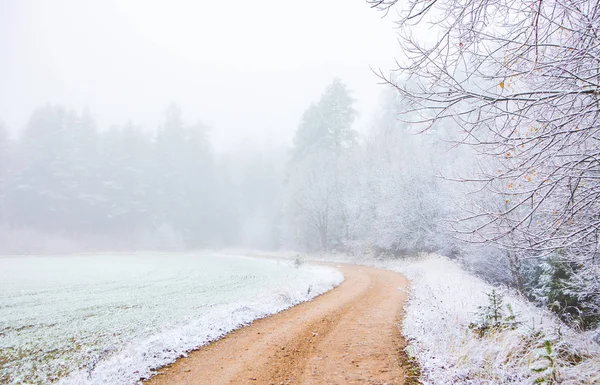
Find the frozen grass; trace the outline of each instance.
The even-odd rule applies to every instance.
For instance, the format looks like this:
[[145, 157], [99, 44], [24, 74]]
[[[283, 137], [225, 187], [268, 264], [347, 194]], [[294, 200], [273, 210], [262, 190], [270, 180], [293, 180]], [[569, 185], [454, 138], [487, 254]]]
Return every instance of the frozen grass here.
[[[374, 266], [400, 272], [412, 280], [403, 323], [403, 333], [408, 342], [407, 353], [417, 361], [421, 375], [420, 380], [424, 385], [474, 384], [600, 384], [600, 345], [593, 341], [593, 332], [578, 332], [567, 327], [551, 313], [536, 307], [522, 298], [502, 288], [495, 288], [504, 294], [504, 303], [511, 305], [520, 322], [515, 329], [496, 330], [480, 338], [468, 325], [477, 320], [478, 307], [488, 305], [487, 295], [494, 287], [464, 270], [458, 264], [443, 256], [427, 254], [412, 258], [387, 260], [348, 256], [341, 254], [311, 255], [312, 260], [347, 262]], [[281, 253], [286, 257], [293, 253]]]
[[526, 384], [541, 383], [600, 384], [600, 346], [592, 341], [592, 333], [579, 333], [565, 326], [551, 313], [535, 307], [520, 297], [505, 291], [505, 303], [511, 304], [520, 322], [516, 329], [498, 330], [480, 338], [467, 326], [476, 319], [477, 307], [488, 305], [487, 293], [492, 290], [492, 286], [466, 272], [451, 260], [441, 256], [429, 255], [423, 258], [385, 262], [386, 267], [404, 274], [411, 280], [411, 288], [402, 330], [409, 343], [408, 352], [417, 359], [421, 367], [422, 376], [421, 381], [425, 384]]
[[344, 280], [342, 274], [330, 268], [305, 265], [295, 267], [288, 261], [261, 260], [223, 255], [192, 255], [142, 254], [65, 257], [14, 257], [0, 258], [0, 383], [60, 384], [134, 384], [141, 378], [149, 377], [155, 369], [172, 362], [180, 356], [258, 318], [277, 312], [329, 290]]
[[579, 333], [565, 326], [552, 314], [542, 309], [537, 308], [518, 296], [505, 291], [505, 303], [511, 304], [520, 322], [516, 329], [498, 330], [480, 338], [467, 326], [475, 320], [479, 306], [488, 305], [487, 293], [492, 290], [492, 286], [466, 272], [451, 260], [440, 256], [429, 255], [424, 258], [387, 262], [388, 268], [401, 272], [411, 279], [411, 289], [402, 331], [409, 341], [409, 353], [416, 357], [421, 366], [423, 384], [522, 384], [543, 383], [600, 384], [600, 347], [592, 339], [592, 333]]

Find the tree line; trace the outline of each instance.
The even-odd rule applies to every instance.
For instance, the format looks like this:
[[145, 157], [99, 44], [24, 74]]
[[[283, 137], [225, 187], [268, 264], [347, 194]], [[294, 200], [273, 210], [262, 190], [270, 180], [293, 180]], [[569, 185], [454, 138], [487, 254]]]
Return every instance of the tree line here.
[[[183, 120], [181, 110], [175, 105], [169, 106], [156, 131], [149, 131], [130, 123], [103, 131], [98, 129], [91, 113], [68, 110], [61, 106], [48, 104], [35, 110], [17, 140], [9, 140], [5, 128], [0, 126], [0, 227], [6, 235], [3, 243], [5, 252], [35, 251], [36, 235], [40, 236], [37, 249], [43, 250], [43, 240], [52, 237], [76, 244], [71, 246], [93, 250], [180, 249], [221, 247], [243, 241], [239, 231], [246, 226], [241, 217], [267, 217], [271, 221], [273, 201], [269, 196], [252, 193], [260, 183], [268, 184], [277, 173], [266, 159], [254, 154], [241, 154], [247, 161], [231, 164], [226, 156], [216, 158], [207, 134], [208, 128], [201, 123], [188, 124]], [[255, 240], [257, 246], [270, 246], [271, 239]], [[33, 237], [30, 242], [18, 236]]]

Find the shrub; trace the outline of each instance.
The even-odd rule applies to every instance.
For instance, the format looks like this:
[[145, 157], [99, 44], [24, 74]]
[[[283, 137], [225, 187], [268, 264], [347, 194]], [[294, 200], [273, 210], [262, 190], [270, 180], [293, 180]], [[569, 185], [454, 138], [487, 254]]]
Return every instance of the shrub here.
[[293, 262], [293, 266], [296, 268], [298, 268], [303, 264], [305, 263], [305, 260], [303, 256], [299, 253], [297, 253], [294, 258]]
[[478, 311], [476, 314], [477, 320], [469, 324], [469, 328], [475, 331], [479, 337], [483, 337], [488, 334], [498, 330], [511, 329], [515, 329], [519, 322], [518, 322], [510, 304], [504, 305], [504, 296], [496, 291], [494, 288], [490, 292], [486, 294], [488, 298], [488, 305], [480, 306]]

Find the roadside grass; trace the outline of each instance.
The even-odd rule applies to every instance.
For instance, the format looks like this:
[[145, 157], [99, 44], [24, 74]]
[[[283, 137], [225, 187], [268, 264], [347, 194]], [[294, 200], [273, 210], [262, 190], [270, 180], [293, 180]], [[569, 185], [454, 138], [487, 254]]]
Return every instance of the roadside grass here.
[[[404, 353], [399, 353], [404, 362], [412, 364], [406, 368], [408, 382], [415, 380], [414, 384], [436, 385], [543, 384], [579, 384], [583, 385], [600, 384], [600, 344], [594, 341], [594, 332], [582, 332], [568, 327], [551, 312], [539, 308], [506, 288], [492, 286], [463, 269], [455, 262], [443, 256], [423, 253], [419, 255], [393, 259], [379, 259], [371, 257], [353, 257], [342, 254], [326, 254], [312, 255], [309, 259], [319, 261], [346, 262], [377, 267], [400, 272], [411, 280], [411, 284], [402, 325], [402, 332], [407, 344]], [[490, 306], [490, 294], [494, 291], [502, 292], [504, 297], [503, 314], [485, 316], [482, 311], [494, 309], [498, 304]]]
[[402, 365], [404, 372], [405, 385], [422, 385], [420, 379], [422, 375], [421, 368], [418, 359], [414, 356], [410, 354], [410, 343], [409, 341], [404, 343], [402, 348], [398, 349], [398, 353], [400, 361]]
[[600, 384], [600, 345], [594, 342], [590, 332], [579, 332], [568, 327], [553, 314], [537, 307], [515, 294], [503, 288], [496, 288], [465, 271], [448, 258], [434, 255], [400, 261], [386, 261], [382, 266], [405, 274], [412, 282], [402, 330], [408, 342], [408, 349], [419, 363], [421, 370], [420, 380], [424, 385], [465, 384]]

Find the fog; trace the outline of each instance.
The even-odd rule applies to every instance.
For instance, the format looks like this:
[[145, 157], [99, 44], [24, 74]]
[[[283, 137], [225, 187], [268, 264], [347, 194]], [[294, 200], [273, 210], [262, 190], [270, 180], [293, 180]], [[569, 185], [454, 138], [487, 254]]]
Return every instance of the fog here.
[[206, 2], [84, 1], [82, 0], [2, 2], [0, 43], [5, 59], [0, 62], [0, 243], [0, 252], [7, 254], [67, 253], [85, 251], [184, 250], [239, 248], [363, 253], [373, 249], [399, 253], [421, 250], [454, 251], [456, 244], [442, 225], [460, 191], [441, 184], [436, 176], [465, 160], [447, 152], [450, 147], [438, 139], [452, 137], [452, 125], [421, 136], [398, 116], [407, 103], [375, 74], [390, 74], [404, 55], [400, 48], [395, 20], [362, 1], [306, 1], [283, 6], [277, 1], [210, 3]]
[[[221, 3], [65, 0], [56, 2], [36, 1], [2, 2], [0, 16], [0, 46], [5, 55], [0, 64], [0, 159], [2, 252], [17, 254], [111, 250], [186, 249], [236, 247], [326, 249], [348, 247], [350, 240], [341, 237], [344, 200], [341, 195], [329, 196], [321, 203], [329, 207], [332, 198], [338, 208], [319, 220], [329, 224], [313, 222], [323, 212], [306, 207], [320, 189], [308, 189], [308, 196], [293, 195], [315, 181], [302, 180], [306, 167], [311, 170], [320, 157], [329, 170], [318, 177], [334, 174], [341, 179], [324, 189], [338, 189], [342, 180], [349, 184], [359, 170], [360, 144], [370, 136], [375, 121], [390, 108], [390, 94], [373, 71], [389, 72], [394, 66], [398, 44], [394, 22], [362, 1], [307, 1], [282, 7], [278, 1], [251, 3], [240, 1]], [[303, 138], [321, 126], [321, 135], [335, 137], [324, 146], [324, 137]], [[386, 114], [386, 122], [395, 126], [396, 112]], [[319, 155], [297, 156], [300, 151]], [[309, 117], [312, 108], [320, 117]]]
[[360, 118], [355, 127], [364, 128], [366, 119], [376, 110], [380, 88], [369, 67], [392, 69], [398, 47], [392, 19], [384, 19], [361, 0], [305, 1], [283, 5], [276, 1], [250, 2], [239, 0], [224, 2], [172, 1], [168, 2], [65, 0], [40, 1], [3, 1], [0, 5], [0, 47], [3, 53], [0, 65], [0, 117], [13, 135], [24, 127], [33, 109], [47, 102], [56, 103], [79, 110], [87, 106], [96, 119], [101, 130], [130, 120], [149, 130], [155, 129], [167, 106], [176, 102], [190, 121], [200, 120], [210, 126], [212, 143], [218, 149], [232, 149], [251, 140], [254, 146], [289, 144], [301, 114], [308, 104], [317, 99], [326, 85], [338, 76], [354, 91]]

